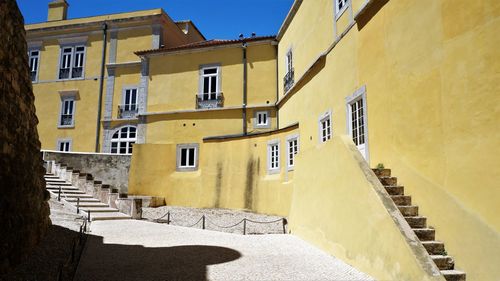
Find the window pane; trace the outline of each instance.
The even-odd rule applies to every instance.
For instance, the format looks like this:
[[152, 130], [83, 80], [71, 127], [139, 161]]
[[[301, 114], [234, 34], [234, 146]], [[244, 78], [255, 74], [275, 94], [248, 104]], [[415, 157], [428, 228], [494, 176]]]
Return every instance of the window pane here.
[[204, 77], [203, 93], [208, 93], [209, 91], [209, 79], [211, 78], [207, 77]]
[[211, 80], [211, 87], [210, 89], [211, 93], [216, 93], [217, 81], [216, 82], [217, 77], [215, 76], [214, 76], [210, 78]]
[[180, 165], [181, 167], [185, 167], [187, 163], [187, 148], [182, 148], [181, 151], [181, 158]]
[[194, 167], [195, 165], [195, 148], [189, 148], [189, 151], [188, 156], [189, 160], [188, 165]]
[[207, 68], [205, 69], [204, 69], [203, 73], [206, 74], [216, 74], [217, 72], [217, 68]]

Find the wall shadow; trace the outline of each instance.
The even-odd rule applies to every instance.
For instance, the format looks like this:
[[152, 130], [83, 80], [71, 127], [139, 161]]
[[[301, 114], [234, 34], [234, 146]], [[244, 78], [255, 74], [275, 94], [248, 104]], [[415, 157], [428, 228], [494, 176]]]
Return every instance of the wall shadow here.
[[356, 20], [358, 29], [359, 31], [364, 28], [369, 21], [386, 5], [389, 0], [381, 0], [377, 1], [374, 1], [369, 8], [368, 6], [367, 10], [364, 13], [360, 14]]
[[134, 280], [207, 280], [207, 266], [233, 261], [241, 257], [240, 253], [232, 249], [214, 246], [196, 245], [190, 245], [156, 248], [150, 248], [138, 245], [104, 244], [102, 237], [89, 235], [87, 242], [87, 247], [83, 255], [77, 272], [75, 276], [74, 280], [119, 280], [123, 281]]

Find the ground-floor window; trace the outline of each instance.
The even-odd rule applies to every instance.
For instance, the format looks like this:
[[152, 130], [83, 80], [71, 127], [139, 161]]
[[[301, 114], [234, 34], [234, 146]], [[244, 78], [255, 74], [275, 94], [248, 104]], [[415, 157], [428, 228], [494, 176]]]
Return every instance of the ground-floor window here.
[[279, 140], [273, 140], [268, 143], [268, 171], [270, 174], [275, 173], [279, 173], [280, 167], [280, 150], [279, 146], [280, 146]]
[[133, 145], [136, 141], [136, 127], [132, 126], [125, 126], [115, 132], [112, 137], [111, 142], [111, 153], [116, 154], [131, 154]]
[[72, 140], [68, 139], [59, 139], [57, 142], [57, 149], [58, 151], [67, 152], [71, 151]]
[[299, 150], [299, 146], [298, 135], [294, 135], [287, 138], [287, 164], [288, 170], [293, 170], [295, 162], [295, 156], [298, 152]]
[[320, 140], [321, 142], [325, 142], [331, 139], [332, 135], [332, 127], [331, 114], [332, 113], [328, 112], [322, 115], [319, 120], [319, 130]]
[[198, 166], [199, 148], [199, 144], [178, 144], [177, 147], [177, 171], [192, 171], [197, 170]]
[[367, 161], [369, 155], [368, 150], [368, 138], [367, 113], [366, 86], [364, 86], [359, 89], [352, 95], [346, 98], [347, 130], [348, 134], [350, 134], [354, 143], [357, 147], [360, 152]]

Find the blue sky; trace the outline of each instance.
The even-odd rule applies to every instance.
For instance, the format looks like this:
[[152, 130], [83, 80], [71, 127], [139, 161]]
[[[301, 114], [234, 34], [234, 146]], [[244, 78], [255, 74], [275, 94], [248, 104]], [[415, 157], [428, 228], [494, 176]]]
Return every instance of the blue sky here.
[[[70, 5], [68, 17], [72, 18], [149, 9], [156, 8], [162, 8], [175, 20], [182, 20], [191, 19], [208, 39], [235, 39], [241, 33], [248, 37], [253, 31], [259, 36], [276, 34], [294, 0], [162, 0], [67, 0]], [[36, 23], [46, 21], [49, 0], [16, 0], [27, 23]]]

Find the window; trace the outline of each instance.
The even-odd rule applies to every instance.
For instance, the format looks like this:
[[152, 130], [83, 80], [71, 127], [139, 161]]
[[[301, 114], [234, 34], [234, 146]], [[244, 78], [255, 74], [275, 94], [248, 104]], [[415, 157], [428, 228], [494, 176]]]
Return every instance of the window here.
[[298, 152], [299, 151], [299, 147], [298, 136], [296, 135], [288, 138], [287, 141], [288, 146], [287, 147], [287, 166], [289, 170], [292, 170], [294, 166], [295, 162], [295, 156]]
[[58, 151], [67, 152], [71, 151], [71, 145], [72, 141], [67, 139], [61, 139], [63, 140], [58, 140], [57, 145], [57, 149]]
[[293, 54], [291, 48], [286, 54], [285, 59], [286, 73], [284, 79], [284, 92], [287, 93], [292, 87], [294, 83], [294, 77], [293, 58]]
[[368, 161], [369, 156], [368, 145], [368, 134], [367, 117], [366, 110], [367, 106], [366, 99], [366, 86], [364, 86], [359, 89], [352, 95], [346, 98], [347, 129], [347, 133], [351, 135], [353, 141], [364, 158]]
[[59, 127], [74, 127], [74, 119], [75, 105], [75, 101], [74, 97], [63, 97], [61, 103], [61, 111], [59, 123]]
[[321, 142], [325, 142], [331, 139], [332, 135], [331, 114], [330, 112], [323, 114], [319, 121], [320, 138]]
[[75, 46], [66, 46], [61, 48], [61, 53], [59, 75], [59, 79], [68, 79], [83, 78], [83, 72], [85, 53], [85, 46], [81, 45]]
[[279, 161], [280, 157], [279, 140], [273, 140], [268, 143], [268, 170], [270, 174], [277, 173], [279, 173], [280, 168]]
[[349, 3], [349, 0], [335, 0], [336, 15], [339, 16], [345, 10]]
[[119, 106], [118, 114], [118, 118], [122, 119], [127, 118], [134, 118], [138, 110], [137, 97], [138, 89], [136, 88], [126, 88], [128, 89], [124, 89], [123, 96], [123, 104]]
[[214, 100], [217, 98], [217, 94], [219, 91], [219, 85], [218, 76], [219, 68], [217, 67], [207, 67], [202, 69], [202, 90], [201, 94], [202, 96], [202, 100]]
[[177, 171], [193, 171], [197, 170], [198, 164], [199, 144], [178, 144], [177, 147]]
[[268, 128], [270, 127], [269, 112], [270, 111], [258, 111], [256, 112], [255, 113], [255, 120], [254, 127], [257, 128]]
[[29, 64], [31, 80], [33, 82], [37, 81], [38, 76], [38, 72], [40, 56], [40, 51], [38, 50], [32, 50], [28, 52]]
[[130, 126], [126, 126], [116, 131], [113, 135], [111, 141], [111, 154], [132, 154], [132, 149], [133, 145], [136, 141], [136, 127]]

